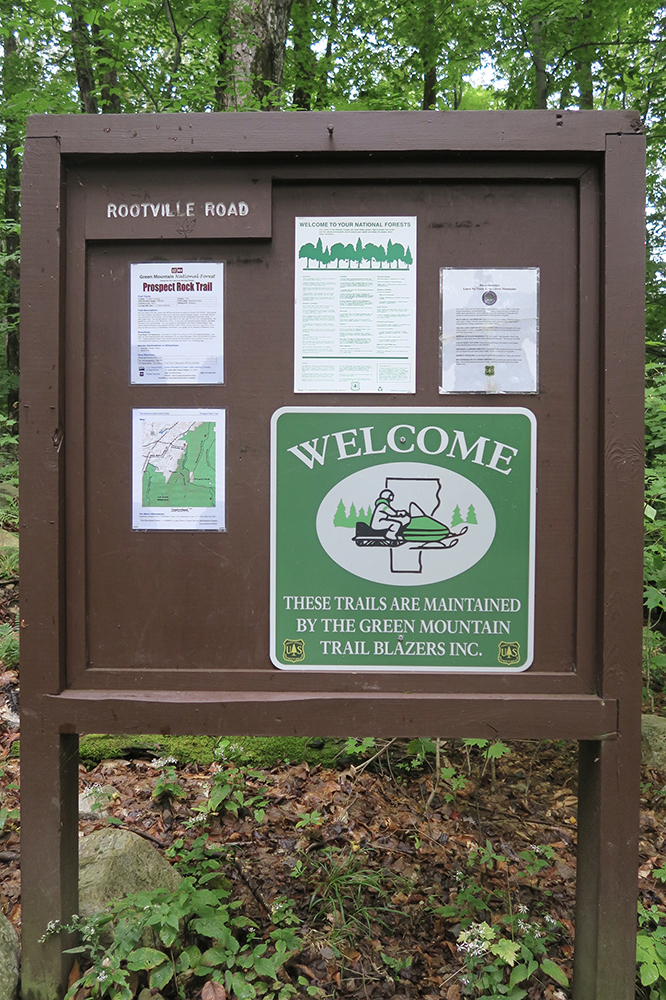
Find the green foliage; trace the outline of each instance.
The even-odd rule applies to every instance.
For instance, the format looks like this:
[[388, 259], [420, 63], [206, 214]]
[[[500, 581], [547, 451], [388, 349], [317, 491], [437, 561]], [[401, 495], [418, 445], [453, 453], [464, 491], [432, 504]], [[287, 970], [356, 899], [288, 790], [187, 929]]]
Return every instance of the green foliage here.
[[[194, 807], [193, 813], [198, 814], [190, 821], [193, 825], [199, 822], [206, 826], [212, 816], [227, 812], [237, 817], [242, 812], [253, 816], [257, 823], [261, 823], [265, 815], [265, 808], [268, 802], [263, 792], [252, 789], [252, 783], [267, 781], [265, 774], [234, 763], [226, 763], [219, 766], [213, 773], [209, 795], [205, 802]], [[214, 753], [217, 759], [224, 762], [230, 741], [221, 739]]]
[[646, 411], [646, 460], [644, 521], [645, 529], [644, 552], [644, 600], [647, 613], [644, 632], [643, 657], [645, 692], [648, 697], [652, 696], [653, 687], [663, 688], [666, 675], [666, 657], [663, 634], [654, 630], [660, 623], [666, 609], [666, 369], [663, 363], [651, 362], [647, 364]]
[[[361, 934], [372, 934], [372, 922], [382, 922], [388, 918], [394, 920], [399, 912], [390, 903], [390, 891], [408, 886], [407, 880], [385, 869], [375, 870], [369, 866], [366, 854], [361, 850], [342, 850], [327, 848], [312, 854], [303, 853], [291, 875], [303, 880], [311, 891], [309, 906], [315, 921], [324, 921], [331, 925], [330, 941], [334, 943], [344, 939], [353, 941]], [[365, 897], [369, 892], [374, 902], [369, 905]]]
[[154, 762], [153, 766], [160, 767], [160, 774], [155, 785], [152, 795], [153, 798], [161, 802], [185, 798], [185, 793], [177, 778], [176, 771], [174, 765], [176, 761], [172, 758], [167, 758]]
[[[3, 379], [3, 369], [0, 362], [0, 550], [3, 554], [7, 553], [7, 548], [3, 540], [3, 531], [16, 532], [18, 528], [18, 430], [16, 418], [2, 412], [3, 400], [7, 399], [7, 393], [16, 385], [8, 377]], [[18, 559], [17, 553], [15, 557], [6, 557]]]
[[646, 990], [646, 996], [651, 1000], [666, 1000], [666, 928], [662, 924], [663, 915], [654, 903], [648, 910], [639, 900], [638, 907], [637, 962], [637, 976], [640, 983]]
[[296, 828], [313, 827], [319, 827], [324, 821], [324, 817], [320, 814], [318, 810], [313, 810], [312, 812], [299, 814], [299, 818], [295, 825]]
[[[511, 884], [507, 873], [506, 891], [500, 890], [495, 880], [489, 883], [494, 887], [489, 891], [482, 886], [482, 876], [500, 867], [508, 872], [510, 860], [495, 850], [491, 841], [486, 839], [485, 844], [472, 849], [466, 862], [467, 872], [460, 871], [455, 874], [448, 904], [432, 908], [437, 916], [460, 924], [461, 930], [458, 939], [458, 950], [467, 969], [461, 978], [468, 995], [486, 1000], [521, 1000], [527, 996], [528, 979], [539, 971], [563, 986], [569, 985], [566, 974], [547, 954], [548, 947], [557, 941], [558, 922], [548, 914], [541, 918], [529, 915], [528, 907], [519, 903], [514, 909], [511, 899]], [[555, 852], [550, 845], [532, 845], [529, 849], [519, 853], [523, 866], [514, 877], [519, 878], [536, 874], [551, 863]], [[497, 906], [503, 906], [498, 917]]]
[[19, 661], [19, 623], [17, 614], [14, 624], [6, 623], [0, 623], [0, 664], [6, 669], [14, 669], [18, 667]]
[[[19, 787], [16, 782], [10, 782], [5, 784], [4, 779], [2, 782], [2, 792], [0, 800], [0, 834], [4, 831], [7, 824], [18, 823], [20, 819], [20, 808], [7, 805], [7, 792], [17, 792]], [[0, 764], [0, 780], [4, 778], [7, 767], [6, 761]]]
[[[70, 924], [62, 926], [56, 921], [49, 925], [47, 935], [64, 931], [80, 934], [81, 944], [67, 952], [77, 955], [84, 973], [69, 989], [64, 1000], [72, 1000], [83, 986], [91, 988], [94, 996], [116, 1000], [131, 1000], [130, 972], [140, 973], [140, 983], [156, 991], [169, 986], [175, 996], [185, 997], [185, 989], [213, 978], [222, 982], [230, 994], [242, 1000], [258, 997], [268, 1000], [287, 1000], [298, 995], [296, 988], [280, 981], [279, 975], [285, 964], [300, 951], [302, 944], [295, 932], [292, 905], [282, 902], [273, 915], [273, 929], [262, 939], [255, 924], [239, 912], [241, 903], [229, 901], [229, 888], [210, 885], [220, 874], [220, 862], [208, 859], [203, 875], [187, 875], [173, 893], [163, 889], [133, 894], [111, 905], [104, 913], [88, 918], [75, 916]], [[187, 869], [200, 864], [204, 845], [199, 840], [193, 850], [183, 855], [183, 867]], [[110, 930], [113, 936], [110, 946], [102, 932]]]

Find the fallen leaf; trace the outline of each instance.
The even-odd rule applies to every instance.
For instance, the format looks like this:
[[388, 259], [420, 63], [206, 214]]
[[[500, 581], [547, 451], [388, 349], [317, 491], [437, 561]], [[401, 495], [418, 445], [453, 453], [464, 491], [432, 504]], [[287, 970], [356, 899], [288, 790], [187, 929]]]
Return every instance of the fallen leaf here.
[[201, 996], [201, 1000], [226, 1000], [226, 990], [222, 984], [214, 980], [210, 980], [203, 985]]
[[68, 982], [68, 989], [70, 989], [77, 980], [81, 978], [81, 973], [78, 961], [79, 960], [75, 959], [69, 975]]

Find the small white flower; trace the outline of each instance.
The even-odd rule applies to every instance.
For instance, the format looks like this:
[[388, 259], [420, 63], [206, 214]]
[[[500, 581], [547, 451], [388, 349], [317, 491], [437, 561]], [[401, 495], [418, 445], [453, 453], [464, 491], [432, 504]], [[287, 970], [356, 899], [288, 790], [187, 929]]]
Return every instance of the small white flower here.
[[524, 915], [528, 913], [529, 911], [528, 907], [525, 905], [521, 904], [516, 907], [517, 912]]

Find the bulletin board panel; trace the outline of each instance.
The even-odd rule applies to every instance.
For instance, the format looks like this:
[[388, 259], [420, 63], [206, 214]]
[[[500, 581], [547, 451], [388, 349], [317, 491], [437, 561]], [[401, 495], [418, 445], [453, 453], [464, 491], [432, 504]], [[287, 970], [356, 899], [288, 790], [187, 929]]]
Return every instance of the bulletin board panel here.
[[[582, 740], [581, 779], [589, 792], [580, 827], [589, 870], [578, 887], [587, 908], [578, 983], [600, 983], [599, 932], [608, 905], [633, 898], [625, 862], [635, 847], [640, 689], [643, 198], [644, 139], [631, 113], [462, 112], [36, 117], [30, 120], [24, 170], [21, 440], [22, 476], [21, 548], [24, 793], [28, 819], [49, 781], [61, 788], [52, 829], [69, 829], [71, 764], [78, 732], [441, 735]], [[54, 832], [45, 856], [31, 856], [28, 835], [28, 885], [40, 870], [38, 925], [46, 896], [64, 912], [72, 902], [61, 881], [43, 882], [48, 851], [71, 857]], [[604, 946], [604, 990], [577, 996], [625, 996], [629, 962]], [[479, 345], [442, 352], [451, 321], [460, 336], [495, 329], [494, 353], [478, 371]], [[495, 316], [508, 304], [503, 322], [524, 365], [511, 370]], [[608, 767], [627, 788], [622, 816], [609, 799]], [[484, 296], [442, 314], [451, 288]], [[444, 394], [444, 355], [462, 366]], [[331, 346], [334, 310], [348, 337]], [[501, 299], [515, 273], [523, 299]], [[45, 962], [50, 945], [39, 945], [26, 962]], [[383, 347], [372, 344], [381, 317]]]

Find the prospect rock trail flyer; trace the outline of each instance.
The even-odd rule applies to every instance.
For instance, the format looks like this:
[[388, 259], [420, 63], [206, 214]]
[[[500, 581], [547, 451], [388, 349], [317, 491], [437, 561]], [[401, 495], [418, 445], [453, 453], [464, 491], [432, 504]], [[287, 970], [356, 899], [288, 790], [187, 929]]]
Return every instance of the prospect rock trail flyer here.
[[132, 529], [193, 530], [224, 530], [226, 526], [225, 515], [225, 410], [213, 410], [175, 408], [171, 409], [134, 409], [132, 437]]
[[538, 384], [539, 267], [490, 269], [440, 268], [441, 319], [441, 370], [440, 393], [474, 392], [489, 393], [537, 393]]
[[131, 384], [222, 384], [224, 380], [223, 325], [224, 265], [220, 263], [187, 263], [165, 264], [131, 264], [130, 299], [130, 324]]
[[536, 423], [533, 413], [521, 408], [286, 408], [277, 411], [272, 418], [271, 522], [271, 660], [278, 668], [320, 668], [336, 670], [514, 671], [528, 668], [533, 656]]
[[416, 217], [320, 217], [316, 218], [296, 218], [295, 259], [295, 335], [294, 392], [337, 393], [372, 392], [415, 393], [416, 294]]

